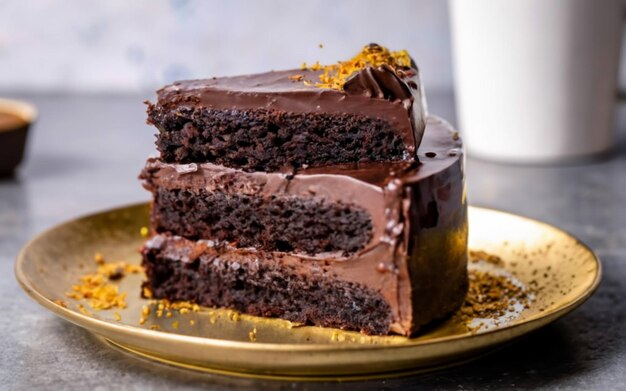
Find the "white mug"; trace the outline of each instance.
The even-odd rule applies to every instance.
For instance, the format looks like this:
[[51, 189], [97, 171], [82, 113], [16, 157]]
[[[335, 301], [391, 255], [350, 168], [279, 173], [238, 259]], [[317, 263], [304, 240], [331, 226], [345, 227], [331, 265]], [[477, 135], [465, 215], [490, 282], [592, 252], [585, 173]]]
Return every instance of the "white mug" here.
[[613, 116], [617, 89], [617, 79], [623, 18], [623, 2], [619, 0], [450, 0], [456, 98], [459, 126], [470, 156], [517, 163], [538, 163], [567, 161], [608, 153], [614, 146]]

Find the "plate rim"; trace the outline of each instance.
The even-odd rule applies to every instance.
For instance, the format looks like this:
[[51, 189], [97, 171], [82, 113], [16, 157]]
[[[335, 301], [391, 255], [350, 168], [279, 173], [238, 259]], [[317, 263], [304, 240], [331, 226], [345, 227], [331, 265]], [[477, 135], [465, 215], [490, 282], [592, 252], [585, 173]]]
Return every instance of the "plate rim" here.
[[547, 324], [569, 313], [584, 303], [597, 289], [602, 279], [603, 270], [601, 260], [592, 249], [575, 235], [563, 229], [543, 221], [509, 212], [488, 207], [469, 205], [468, 211], [477, 210], [509, 216], [549, 227], [575, 240], [591, 257], [595, 264], [595, 274], [592, 283], [568, 304], [551, 310], [535, 314], [519, 322], [476, 333], [466, 333], [421, 340], [409, 340], [405, 343], [397, 344], [314, 344], [283, 344], [262, 342], [239, 341], [184, 335], [168, 332], [147, 329], [126, 324], [117, 324], [109, 321], [98, 319], [64, 307], [49, 299], [32, 286], [23, 269], [28, 249], [46, 235], [55, 230], [78, 221], [127, 209], [145, 207], [150, 202], [139, 202], [110, 208], [76, 217], [48, 228], [36, 235], [23, 245], [15, 261], [14, 274], [20, 286], [29, 297], [56, 315], [95, 334], [102, 335], [102, 329], [112, 333], [119, 333], [131, 336], [136, 335], [151, 339], [168, 339], [172, 342], [183, 342], [206, 348], [215, 347], [241, 350], [283, 352], [322, 352], [326, 353], [335, 351], [356, 350], [363, 351], [397, 349], [411, 349], [471, 338], [489, 337], [545, 320]]

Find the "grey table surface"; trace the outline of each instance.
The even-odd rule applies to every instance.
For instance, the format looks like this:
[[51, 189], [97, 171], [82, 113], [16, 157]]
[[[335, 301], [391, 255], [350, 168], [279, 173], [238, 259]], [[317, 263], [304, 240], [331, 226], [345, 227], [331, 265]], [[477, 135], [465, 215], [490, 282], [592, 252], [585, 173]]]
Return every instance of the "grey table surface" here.
[[[131, 389], [309, 389], [469, 389], [626, 389], [626, 161], [626, 107], [618, 107], [616, 126], [619, 135], [617, 151], [610, 159], [592, 163], [563, 166], [511, 166], [468, 159], [468, 195], [472, 204], [502, 209], [546, 221], [570, 231], [592, 247], [602, 259], [605, 274], [599, 290], [586, 304], [566, 317], [483, 359], [443, 371], [404, 378], [353, 383], [305, 383], [262, 381], [198, 373], [141, 360], [110, 349], [82, 329], [56, 317], [31, 300], [20, 289], [13, 275], [14, 260], [21, 246], [35, 234], [62, 221], [99, 210], [148, 199], [148, 195], [140, 186], [136, 177], [147, 155], [153, 153], [153, 130], [145, 124], [144, 96], [51, 96], [8, 94], [35, 102], [40, 111], [40, 118], [30, 135], [27, 159], [14, 178], [0, 181], [0, 370], [0, 389], [72, 389]], [[453, 96], [449, 93], [429, 94], [430, 111], [455, 123]]]

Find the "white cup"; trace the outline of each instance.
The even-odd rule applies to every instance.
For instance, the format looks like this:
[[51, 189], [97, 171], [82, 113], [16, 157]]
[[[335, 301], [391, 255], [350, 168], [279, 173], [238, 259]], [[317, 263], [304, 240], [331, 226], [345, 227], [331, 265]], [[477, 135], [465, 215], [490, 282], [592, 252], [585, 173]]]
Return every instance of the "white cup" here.
[[470, 155], [494, 160], [518, 163], [539, 163], [568, 161], [610, 152], [614, 145], [613, 114], [615, 105], [623, 15], [623, 2], [619, 0], [450, 0], [457, 110], [460, 128]]

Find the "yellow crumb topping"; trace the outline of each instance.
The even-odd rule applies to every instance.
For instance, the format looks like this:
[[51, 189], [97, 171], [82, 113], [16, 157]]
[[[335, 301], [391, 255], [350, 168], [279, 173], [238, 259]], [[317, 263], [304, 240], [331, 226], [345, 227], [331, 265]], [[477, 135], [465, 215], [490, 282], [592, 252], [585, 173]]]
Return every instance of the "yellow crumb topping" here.
[[181, 315], [187, 314], [191, 312], [198, 312], [200, 309], [199, 305], [191, 302], [186, 301], [172, 302], [166, 299], [162, 299], [154, 302], [155, 308], [155, 313], [158, 318], [163, 318], [161, 317], [170, 318], [174, 315], [172, 311], [178, 311]]
[[144, 287], [143, 290], [143, 296], [148, 299], [152, 299], [153, 297], [152, 291], [147, 287]]
[[[77, 300], [87, 300], [88, 305], [94, 310], [104, 310], [114, 308], [126, 308], [126, 293], [120, 293], [117, 285], [111, 282], [123, 277], [124, 275], [132, 273], [138, 273], [142, 271], [141, 266], [128, 264], [125, 262], [117, 262], [107, 263], [101, 253], [94, 254], [94, 260], [98, 266], [96, 273], [91, 273], [80, 277], [80, 283], [72, 286], [72, 291], [67, 293], [66, 296]], [[81, 304], [78, 309], [84, 308]], [[85, 314], [87, 311], [81, 310]]]
[[293, 81], [302, 81], [304, 79], [304, 75], [300, 74], [296, 74], [289, 76], [289, 79]]
[[[340, 61], [336, 64], [330, 65], [320, 65], [318, 61], [310, 67], [305, 63], [302, 64], [301, 69], [306, 70], [321, 70], [323, 71], [319, 78], [319, 82], [315, 83], [315, 87], [342, 90], [344, 85], [348, 78], [356, 72], [367, 67], [378, 67], [383, 65], [387, 65], [393, 68], [411, 67], [411, 58], [406, 50], [395, 51], [391, 51], [384, 47], [373, 44], [365, 46], [360, 53], [351, 59], [346, 61]], [[305, 80], [304, 85], [312, 85], [309, 83]]]
[[248, 334], [249, 338], [249, 339], [251, 342], [255, 342], [257, 339], [257, 330], [255, 326]]
[[67, 303], [65, 301], [58, 299], [53, 301], [55, 302], [54, 303], [64, 308], [67, 308]]
[[79, 304], [78, 308], [80, 312], [84, 314], [84, 315], [91, 316], [91, 313], [81, 304]]

